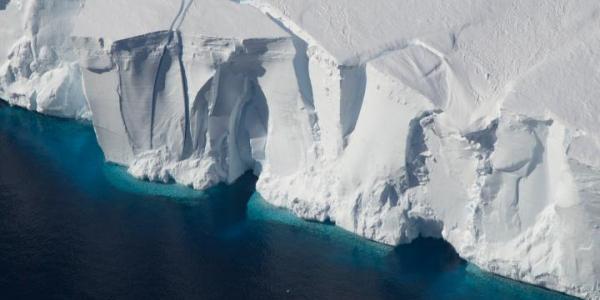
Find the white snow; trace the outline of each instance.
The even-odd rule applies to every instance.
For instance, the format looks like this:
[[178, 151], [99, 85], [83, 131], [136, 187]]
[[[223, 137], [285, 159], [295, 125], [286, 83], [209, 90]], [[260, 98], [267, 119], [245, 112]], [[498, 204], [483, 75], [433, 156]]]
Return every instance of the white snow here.
[[27, 1], [11, 0], [0, 12], [0, 81], [0, 98], [5, 99], [10, 103], [43, 113], [64, 117], [89, 119], [90, 112], [83, 95], [80, 70], [73, 52], [69, 37], [72, 27], [72, 18], [79, 8], [79, 1]]
[[505, 1], [375, 0], [248, 0], [237, 2], [221, 0], [144, 0], [142, 6], [138, 1], [76, 0], [62, 1], [12, 0], [0, 13], [0, 98], [39, 112], [75, 118], [91, 118], [106, 160], [126, 165], [135, 177], [158, 181], [174, 181], [201, 189], [222, 182], [231, 182], [249, 169], [259, 176], [257, 189], [268, 202], [287, 208], [304, 218], [331, 222], [366, 238], [389, 244], [407, 243], [420, 235], [442, 237], [451, 243], [461, 256], [490, 272], [590, 299], [600, 299], [600, 138], [598, 134], [600, 105], [600, 3], [594, 0]]

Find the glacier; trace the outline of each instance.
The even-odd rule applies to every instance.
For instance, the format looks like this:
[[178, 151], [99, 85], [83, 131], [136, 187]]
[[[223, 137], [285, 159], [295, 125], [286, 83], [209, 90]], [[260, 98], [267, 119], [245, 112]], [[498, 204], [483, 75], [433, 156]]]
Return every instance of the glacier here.
[[0, 99], [45, 114], [91, 121], [107, 161], [127, 166], [133, 176], [151, 181], [176, 182], [201, 190], [221, 182], [231, 183], [249, 169], [258, 176], [257, 191], [271, 204], [288, 209], [304, 219], [327, 221], [366, 238], [392, 245], [408, 243], [419, 236], [440, 237], [452, 244], [460, 256], [489, 272], [588, 299], [600, 299], [600, 136], [595, 131], [600, 125], [600, 3], [593, 0], [414, 1], [308, 0], [168, 0], [122, 1], [92, 0], [0, 0]]

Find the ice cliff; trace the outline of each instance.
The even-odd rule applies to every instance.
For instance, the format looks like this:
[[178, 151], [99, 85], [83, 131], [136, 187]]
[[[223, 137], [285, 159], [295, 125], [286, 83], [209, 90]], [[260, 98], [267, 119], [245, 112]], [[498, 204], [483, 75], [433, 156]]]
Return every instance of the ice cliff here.
[[73, 118], [91, 119], [106, 160], [128, 166], [131, 174], [144, 179], [185, 184], [200, 189], [222, 182], [231, 182], [249, 169], [259, 176], [257, 189], [268, 202], [291, 210], [303, 218], [326, 221], [370, 239], [389, 244], [407, 243], [420, 235], [442, 237], [451, 243], [462, 257], [491, 272], [589, 299], [600, 299], [600, 134], [596, 131], [600, 124], [600, 3], [595, 0], [409, 1], [371, 0], [253, 0], [237, 2], [222, 0], [146, 0], [142, 1], [74, 0], [0, 0], [0, 98], [38, 112]]

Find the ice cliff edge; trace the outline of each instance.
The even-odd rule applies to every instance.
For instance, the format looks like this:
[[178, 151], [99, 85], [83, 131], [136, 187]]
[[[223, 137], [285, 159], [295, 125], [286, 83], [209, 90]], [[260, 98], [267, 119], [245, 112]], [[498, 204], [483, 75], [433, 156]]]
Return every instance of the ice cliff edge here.
[[313, 0], [255, 0], [236, 2], [224, 0], [145, 0], [141, 6], [137, 1], [73, 0], [0, 0], [0, 98], [29, 109], [58, 116], [90, 119], [107, 160], [128, 166], [132, 175], [151, 180], [177, 182], [199, 188], [232, 181], [250, 169], [260, 177], [256, 187], [267, 201], [290, 209], [303, 218], [334, 222], [338, 226], [370, 239], [389, 244], [407, 243], [420, 235], [442, 237], [451, 243], [461, 256], [490, 272], [590, 299], [600, 299], [600, 136], [596, 132], [600, 125], [600, 3], [594, 0], [498, 1], [473, 0], [454, 2], [434, 0], [409, 1]]

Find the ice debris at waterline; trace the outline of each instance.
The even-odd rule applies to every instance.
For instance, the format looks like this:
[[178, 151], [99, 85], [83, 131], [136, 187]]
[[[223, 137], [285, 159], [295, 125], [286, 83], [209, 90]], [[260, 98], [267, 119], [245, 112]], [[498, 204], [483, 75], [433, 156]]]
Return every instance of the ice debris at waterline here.
[[333, 298], [366, 299], [476, 299], [497, 298], [529, 300], [565, 300], [571, 297], [491, 275], [461, 260], [450, 245], [438, 239], [418, 239], [407, 245], [392, 247], [365, 240], [338, 227], [303, 221], [288, 210], [271, 206], [253, 191], [256, 177], [247, 172], [230, 185], [220, 184], [199, 192], [186, 187], [130, 179], [119, 167], [105, 163], [92, 127], [81, 122], [36, 115], [0, 102], [0, 218], [0, 291], [5, 299], [74, 298], [110, 299], [115, 298], [154, 299], [173, 295], [187, 299], [277, 299], [284, 298], [329, 299]]
[[443, 237], [455, 247], [459, 255], [482, 268], [504, 276], [591, 299], [600, 299], [600, 142], [598, 133], [600, 105], [600, 2], [593, 0], [424, 1], [358, 0], [249, 0], [237, 2], [218, 0], [73, 1], [12, 1], [0, 8], [0, 96], [17, 105], [52, 115], [91, 119], [106, 160], [127, 166], [133, 176], [154, 181], [173, 181], [199, 189], [234, 180], [249, 169], [259, 176], [257, 189], [269, 203], [288, 208], [303, 218], [329, 222], [362, 236], [388, 244], [407, 243], [419, 236]]

